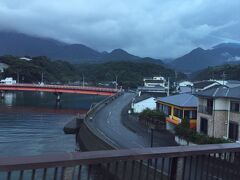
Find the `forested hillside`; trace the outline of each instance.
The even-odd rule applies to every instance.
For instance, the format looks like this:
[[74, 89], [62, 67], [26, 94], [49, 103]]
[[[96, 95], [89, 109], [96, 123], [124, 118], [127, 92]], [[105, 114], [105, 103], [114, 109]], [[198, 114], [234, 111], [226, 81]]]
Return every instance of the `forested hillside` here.
[[226, 64], [224, 65], [212, 67], [209, 67], [205, 69], [200, 71], [193, 74], [192, 79], [194, 80], [198, 80], [215, 79], [221, 79], [236, 80], [240, 80], [240, 64]]
[[[148, 62], [130, 62], [126, 61], [116, 62], [109, 62], [101, 64], [71, 64], [67, 62], [63, 61], [52, 61], [45, 57], [35, 57], [30, 61], [22, 60], [16, 57], [10, 56], [0, 57], [0, 62], [9, 65], [9, 68], [5, 69], [4, 73], [1, 74], [2, 79], [10, 76], [17, 80], [17, 75], [18, 73], [20, 82], [29, 83], [36, 83], [41, 81], [41, 74], [44, 73], [44, 81], [48, 83], [70, 83], [79, 81], [81, 83], [83, 75], [86, 82], [90, 84], [97, 85], [100, 81], [101, 83], [113, 81], [117, 78], [120, 86], [121, 85], [125, 87], [130, 87], [134, 88], [142, 84], [143, 77], [148, 77], [162, 75], [160, 76], [168, 77], [172, 80], [175, 80], [176, 74], [174, 70], [166, 68], [162, 65]], [[186, 79], [185, 75], [181, 73], [177, 73], [177, 79]]]

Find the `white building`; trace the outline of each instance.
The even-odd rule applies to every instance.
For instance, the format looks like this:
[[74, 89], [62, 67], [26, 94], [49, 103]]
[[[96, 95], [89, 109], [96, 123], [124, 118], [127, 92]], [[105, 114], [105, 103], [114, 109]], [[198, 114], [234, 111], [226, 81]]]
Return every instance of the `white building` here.
[[148, 108], [149, 109], [154, 110], [156, 109], [156, 105], [155, 98], [153, 97], [140, 97], [142, 96], [139, 97], [135, 99], [133, 99], [131, 107], [132, 107], [134, 113], [140, 113], [144, 110]]
[[179, 85], [180, 87], [193, 86], [193, 83], [189, 81], [183, 81], [179, 83]]
[[180, 82], [177, 87], [177, 92], [181, 94], [182, 93], [188, 93], [192, 92], [193, 83], [189, 81], [182, 81], [184, 82]]
[[0, 73], [3, 73], [5, 69], [7, 69], [9, 66], [8, 65], [4, 63], [0, 63]]
[[12, 80], [14, 79], [12, 77], [8, 77], [0, 81], [1, 84], [16, 84], [16, 80]]
[[144, 87], [162, 87], [167, 88], [167, 83], [165, 78], [160, 76], [158, 77], [149, 78], [145, 78], [143, 79], [144, 83]]

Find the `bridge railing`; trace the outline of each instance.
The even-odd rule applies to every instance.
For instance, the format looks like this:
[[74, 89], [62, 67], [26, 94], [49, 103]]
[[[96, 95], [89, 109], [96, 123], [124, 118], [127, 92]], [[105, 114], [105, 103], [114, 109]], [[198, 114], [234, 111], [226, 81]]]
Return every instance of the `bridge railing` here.
[[225, 179], [238, 180], [240, 173], [240, 144], [219, 144], [217, 145], [207, 145], [185, 146], [172, 147], [150, 148], [118, 150], [104, 151], [79, 152], [45, 155], [22, 157], [16, 157], [0, 158], [0, 179], [24, 179], [67, 179], [96, 180], [100, 179], [105, 180], [128, 180], [132, 179], [137, 180], [143, 180], [168, 179], [172, 180], [185, 179], [195, 180], [206, 179]]

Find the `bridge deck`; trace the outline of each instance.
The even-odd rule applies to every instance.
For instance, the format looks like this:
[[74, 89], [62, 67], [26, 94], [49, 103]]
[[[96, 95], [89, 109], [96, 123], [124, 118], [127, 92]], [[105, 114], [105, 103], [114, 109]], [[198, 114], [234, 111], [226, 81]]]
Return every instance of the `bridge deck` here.
[[65, 93], [73, 93], [80, 94], [99, 95], [103, 95], [110, 96], [120, 91], [118, 89], [108, 88], [92, 87], [84, 86], [77, 86], [59, 85], [47, 85], [29, 84], [0, 84], [0, 91], [37, 91], [46, 92]]

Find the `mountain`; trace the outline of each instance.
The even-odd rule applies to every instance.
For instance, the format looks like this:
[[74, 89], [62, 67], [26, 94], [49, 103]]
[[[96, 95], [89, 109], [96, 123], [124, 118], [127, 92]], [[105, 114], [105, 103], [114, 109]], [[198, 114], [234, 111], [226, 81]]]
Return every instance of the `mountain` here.
[[210, 49], [205, 50], [201, 48], [197, 48], [193, 50], [189, 53], [183, 56], [176, 59], [170, 63], [172, 67], [184, 72], [192, 72], [200, 70], [210, 66], [215, 66], [227, 63], [234, 63], [239, 62], [240, 64], [240, 44], [234, 43], [222, 43]]
[[109, 53], [105, 51], [101, 53], [93, 49], [81, 44], [69, 44], [57, 41], [52, 39], [39, 37], [35, 37], [24, 34], [12, 32], [0, 32], [0, 56], [8, 55], [19, 56], [28, 56], [32, 57], [41, 56], [46, 56], [53, 60], [57, 60], [59, 59], [68, 61], [72, 63], [100, 63], [108, 61], [137, 60], [141, 59], [140, 57], [132, 55], [125, 51], [121, 49], [116, 49]]
[[60, 59], [67, 60], [73, 63], [85, 62], [92, 61], [96, 61], [101, 58], [101, 53], [81, 44], [68, 44], [51, 39], [45, 38], [35, 37], [19, 33], [9, 32], [0, 32], [0, 55], [26, 56], [32, 56], [30, 57], [39, 56], [46, 56], [52, 59]]
[[106, 53], [103, 53], [103, 59], [105, 59], [107, 61], [111, 61], [126, 60], [139, 60], [140, 58], [140, 57], [132, 55], [125, 51], [121, 49], [116, 49], [111, 52], [109, 53], [104, 52]]

